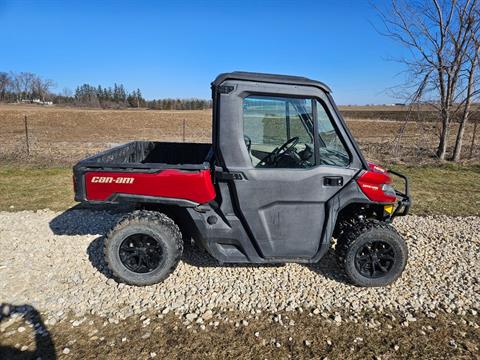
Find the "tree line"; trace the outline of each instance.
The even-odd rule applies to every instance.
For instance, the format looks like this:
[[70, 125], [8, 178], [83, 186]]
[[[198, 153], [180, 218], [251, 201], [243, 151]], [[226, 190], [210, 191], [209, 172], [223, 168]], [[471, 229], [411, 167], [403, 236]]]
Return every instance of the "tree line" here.
[[39, 101], [44, 102], [48, 101], [54, 104], [84, 107], [109, 108], [146, 108], [160, 110], [199, 110], [211, 108], [211, 100], [191, 98], [192, 99], [175, 99], [171, 98], [163, 99], [146, 100], [139, 89], [131, 91], [127, 91], [123, 84], [113, 84], [113, 86], [103, 87], [100, 85], [96, 86], [89, 84], [84, 84], [77, 87], [74, 92], [65, 89], [60, 93], [56, 93], [51, 90], [55, 87], [55, 82], [49, 79], [45, 79], [35, 74], [28, 72], [22, 72], [18, 73], [10, 72], [0, 72], [0, 102], [28, 102]]

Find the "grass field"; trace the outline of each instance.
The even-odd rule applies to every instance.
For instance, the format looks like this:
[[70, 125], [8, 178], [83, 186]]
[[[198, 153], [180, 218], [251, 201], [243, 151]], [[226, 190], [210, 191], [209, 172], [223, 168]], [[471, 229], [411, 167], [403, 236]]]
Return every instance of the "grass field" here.
[[49, 208], [53, 210], [64, 210], [74, 205], [72, 187], [73, 185], [71, 168], [63, 167], [56, 167], [50, 168], [31, 166], [5, 166], [0, 166], [0, 210], [14, 211], [27, 210], [35, 210]]
[[413, 201], [412, 213], [419, 215], [441, 214], [458, 216], [475, 215], [480, 215], [480, 165], [467, 165], [415, 166], [393, 165], [392, 169], [396, 170], [408, 176], [411, 186], [411, 190]]
[[[480, 165], [446, 166], [415, 166], [395, 165], [395, 169], [409, 176], [411, 184], [411, 190], [414, 201], [412, 213], [420, 215], [437, 214], [460, 215], [480, 215]], [[27, 210], [35, 210], [47, 208], [54, 210], [64, 210], [73, 205], [72, 178], [72, 171], [70, 167], [62, 167], [46, 168], [33, 165], [20, 166], [16, 165], [0, 165], [0, 210], [12, 211]]]

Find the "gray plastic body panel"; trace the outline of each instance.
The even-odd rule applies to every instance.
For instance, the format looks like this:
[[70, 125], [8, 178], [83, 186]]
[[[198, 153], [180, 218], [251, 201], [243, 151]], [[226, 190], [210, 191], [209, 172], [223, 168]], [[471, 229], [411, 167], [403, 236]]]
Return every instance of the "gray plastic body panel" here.
[[[368, 203], [369, 201], [362, 192], [355, 181], [350, 181], [338, 194], [325, 203], [325, 218], [323, 231], [318, 236], [318, 249], [308, 257], [296, 257], [291, 255], [268, 258], [263, 256], [259, 250], [258, 245], [249, 235], [234, 212], [232, 204], [227, 200], [225, 206], [222, 205], [222, 209], [215, 209], [209, 205], [200, 212], [192, 208], [186, 209], [193, 220], [197, 231], [195, 235], [205, 249], [215, 258], [222, 263], [282, 263], [286, 262], [309, 263], [317, 262], [327, 253], [339, 211], [351, 203]], [[228, 196], [229, 189], [226, 183], [220, 184], [222, 194]], [[210, 225], [207, 219], [212, 216], [216, 217], [216, 222]], [[292, 244], [301, 239], [303, 234], [292, 239]]]
[[[214, 92], [215, 105], [214, 114], [214, 139], [218, 164], [227, 172], [241, 174], [238, 179], [219, 180], [219, 198], [220, 208], [217, 212], [224, 215], [221, 220], [213, 225], [205, 224], [207, 215], [191, 213], [206, 240], [202, 241], [210, 253], [222, 262], [310, 262], [318, 260], [328, 249], [339, 209], [345, 204], [355, 201], [369, 202], [353, 180], [360, 171], [365, 168], [365, 162], [328, 93], [329, 89], [324, 84], [303, 78], [244, 73], [221, 74], [212, 84], [213, 88], [221, 86], [229, 91]], [[243, 139], [243, 99], [250, 95], [259, 95], [314, 98], [324, 104], [332, 119], [351, 156], [351, 162], [347, 168], [320, 165], [307, 169], [292, 169], [254, 168]], [[344, 183], [340, 186], [325, 186], [323, 179], [327, 176], [341, 177]]]

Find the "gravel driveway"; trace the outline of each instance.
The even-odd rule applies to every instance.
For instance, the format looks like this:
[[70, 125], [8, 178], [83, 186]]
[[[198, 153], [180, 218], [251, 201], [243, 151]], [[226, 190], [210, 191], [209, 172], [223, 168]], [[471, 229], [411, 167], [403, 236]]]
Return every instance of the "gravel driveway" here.
[[388, 288], [357, 288], [346, 283], [337, 266], [332, 253], [328, 253], [321, 263], [312, 265], [289, 264], [281, 266], [219, 266], [209, 255], [192, 245], [187, 246], [183, 260], [173, 274], [162, 284], [141, 288], [118, 284], [112, 279], [103, 261], [102, 251], [103, 235], [116, 221], [120, 215], [104, 211], [72, 210], [62, 213], [46, 210], [35, 212], [0, 213], [0, 303], [29, 304], [43, 312], [47, 312], [52, 321], [70, 311], [79, 316], [90, 313], [119, 319], [151, 309], [166, 313], [172, 311], [192, 319], [197, 316], [212, 317], [212, 311], [240, 310], [253, 313], [259, 310], [269, 312], [288, 311], [300, 308], [319, 314], [340, 310], [353, 313], [371, 310], [382, 311], [396, 310], [407, 313], [422, 312], [432, 316], [438, 309], [463, 314], [480, 310], [480, 218], [439, 216], [425, 217], [410, 216], [396, 220], [396, 226], [407, 239], [410, 255], [407, 267], [401, 279]]

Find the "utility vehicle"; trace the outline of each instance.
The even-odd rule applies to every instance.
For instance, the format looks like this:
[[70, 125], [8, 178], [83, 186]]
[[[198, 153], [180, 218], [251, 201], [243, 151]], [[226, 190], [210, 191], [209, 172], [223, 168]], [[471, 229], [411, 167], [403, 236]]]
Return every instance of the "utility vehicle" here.
[[[194, 239], [221, 263], [317, 263], [331, 246], [333, 235], [337, 240], [335, 252], [350, 281], [358, 286], [382, 286], [390, 284], [400, 276], [408, 260], [406, 243], [390, 224], [395, 217], [407, 214], [410, 204], [407, 177], [370, 163], [365, 160], [332, 98], [330, 89], [323, 83], [302, 77], [240, 72], [220, 74], [212, 83], [213, 109], [212, 144], [138, 141], [125, 144], [81, 161], [74, 166], [75, 200], [95, 204], [134, 203], [137, 209], [124, 217], [106, 236], [104, 248], [106, 261], [114, 276], [128, 284], [147, 285], [162, 281], [174, 270], [182, 255], [184, 238]], [[401, 179], [402, 191], [394, 189], [391, 174]]]

